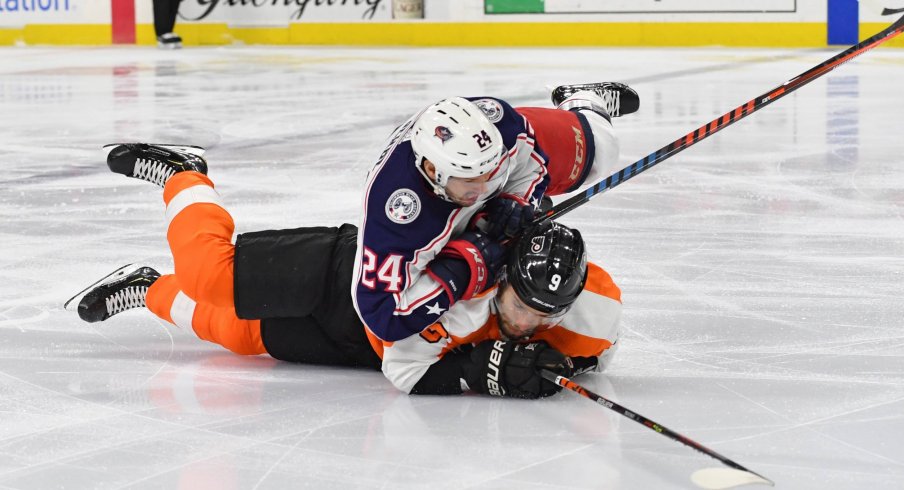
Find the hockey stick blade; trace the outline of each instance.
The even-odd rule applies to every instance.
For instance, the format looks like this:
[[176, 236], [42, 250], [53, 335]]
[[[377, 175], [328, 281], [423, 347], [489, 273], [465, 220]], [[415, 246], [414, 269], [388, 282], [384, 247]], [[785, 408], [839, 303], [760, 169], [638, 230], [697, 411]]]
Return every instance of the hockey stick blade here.
[[[706, 470], [700, 470], [692, 475], [692, 480], [703, 488], [730, 488], [734, 486], [755, 483], [763, 483], [774, 486], [772, 481], [754, 472], [716, 452], [702, 445], [647, 418], [587, 389], [579, 384], [565, 377], [546, 369], [542, 369], [538, 372], [544, 379], [576, 393], [588, 399], [636, 422], [658, 433], [719, 461], [727, 466], [732, 472], [720, 472], [721, 468], [713, 468]], [[702, 471], [699, 484], [695, 476]], [[720, 484], [725, 486], [704, 486], [705, 484], [714, 485]]]
[[692, 474], [691, 478], [692, 482], [701, 488], [712, 490], [728, 489], [744, 485], [759, 484], [774, 486], [774, 482], [750, 472], [731, 468], [713, 467], [698, 470]]

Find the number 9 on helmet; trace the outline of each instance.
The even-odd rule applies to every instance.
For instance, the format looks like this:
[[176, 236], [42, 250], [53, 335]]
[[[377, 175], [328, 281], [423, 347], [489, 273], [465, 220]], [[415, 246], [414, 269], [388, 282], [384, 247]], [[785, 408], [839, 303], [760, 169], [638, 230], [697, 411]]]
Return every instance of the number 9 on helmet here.
[[566, 312], [582, 291], [587, 277], [587, 260], [584, 242], [578, 230], [547, 220], [526, 230], [510, 253], [504, 276], [504, 280], [511, 285], [518, 297], [528, 306], [542, 313], [553, 315]]

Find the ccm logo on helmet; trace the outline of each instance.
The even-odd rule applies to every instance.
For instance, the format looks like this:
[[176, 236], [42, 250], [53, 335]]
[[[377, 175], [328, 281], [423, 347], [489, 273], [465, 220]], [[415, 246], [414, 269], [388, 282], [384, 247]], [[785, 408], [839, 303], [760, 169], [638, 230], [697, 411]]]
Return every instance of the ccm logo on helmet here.
[[488, 394], [495, 396], [504, 396], [505, 391], [501, 387], [499, 384], [499, 378], [500, 366], [504, 346], [504, 342], [496, 340], [493, 345], [493, 349], [490, 354], [488, 363], [487, 380]]

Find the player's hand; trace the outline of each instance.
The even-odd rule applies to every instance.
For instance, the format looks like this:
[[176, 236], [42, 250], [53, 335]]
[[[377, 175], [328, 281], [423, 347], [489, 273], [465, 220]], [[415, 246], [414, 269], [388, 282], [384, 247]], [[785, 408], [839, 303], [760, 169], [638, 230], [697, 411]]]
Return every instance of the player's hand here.
[[505, 252], [501, 245], [480, 232], [468, 231], [448, 243], [436, 258], [427, 265], [428, 274], [443, 285], [451, 304], [461, 300], [469, 299], [495, 284], [497, 274], [504, 263]]
[[561, 386], [543, 379], [539, 373], [539, 369], [546, 369], [567, 377], [572, 375], [573, 369], [570, 359], [544, 342], [520, 343], [490, 340], [486, 340], [477, 345], [471, 352], [470, 363], [465, 368], [466, 381], [471, 390], [490, 395], [532, 399], [554, 395], [561, 390]]
[[485, 208], [486, 212], [484, 230], [488, 236], [495, 240], [520, 236], [521, 232], [533, 222], [535, 210], [532, 205], [520, 197], [509, 194], [501, 194], [488, 202]]

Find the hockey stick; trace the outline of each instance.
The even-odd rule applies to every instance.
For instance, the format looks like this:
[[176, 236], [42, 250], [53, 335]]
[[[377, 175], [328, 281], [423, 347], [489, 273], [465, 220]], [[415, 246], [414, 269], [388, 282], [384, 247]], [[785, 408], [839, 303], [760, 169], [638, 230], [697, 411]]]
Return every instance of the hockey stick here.
[[842, 64], [891, 39], [904, 31], [904, 16], [884, 30], [769, 91], [755, 98], [652, 153], [595, 184], [582, 193], [571, 197], [548, 210], [535, 220], [535, 224], [546, 220], [558, 218], [587, 202], [592, 198], [632, 178], [713, 134], [757, 111], [838, 67]]
[[694, 483], [703, 488], [710, 489], [725, 489], [741, 485], [758, 483], [774, 486], [774, 482], [767, 478], [742, 466], [735, 462], [696, 442], [601, 396], [590, 391], [566, 377], [560, 376], [549, 370], [543, 369], [539, 372], [544, 379], [575, 392], [593, 401], [651, 429], [711, 457], [716, 459], [730, 468], [707, 468], [696, 471], [692, 476]]

